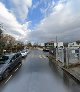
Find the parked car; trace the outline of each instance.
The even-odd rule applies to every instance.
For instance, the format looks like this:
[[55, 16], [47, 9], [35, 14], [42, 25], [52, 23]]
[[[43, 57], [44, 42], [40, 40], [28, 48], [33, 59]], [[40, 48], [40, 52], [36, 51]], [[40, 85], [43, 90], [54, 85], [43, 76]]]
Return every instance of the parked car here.
[[49, 52], [49, 49], [47, 48], [43, 48], [44, 53], [45, 52]]
[[21, 64], [22, 58], [21, 54], [19, 53], [13, 53], [15, 54], [5, 55], [0, 58], [0, 80], [4, 79], [9, 75], [10, 71], [14, 68], [19, 64]]
[[30, 50], [24, 50], [20, 52], [22, 56], [22, 57], [26, 57], [28, 55], [29, 51]]

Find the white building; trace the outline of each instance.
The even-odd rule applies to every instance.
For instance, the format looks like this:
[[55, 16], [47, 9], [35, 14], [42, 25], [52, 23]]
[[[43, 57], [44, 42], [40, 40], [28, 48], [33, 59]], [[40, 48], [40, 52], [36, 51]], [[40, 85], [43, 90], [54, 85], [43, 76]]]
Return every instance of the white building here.
[[69, 42], [68, 47], [80, 47], [80, 43], [74, 42], [70, 43]]
[[41, 46], [44, 46], [44, 43], [41, 43]]
[[[64, 47], [64, 43], [62, 42], [58, 42], [58, 48], [59, 47]], [[54, 47], [56, 47], [57, 45], [57, 43], [54, 43]]]

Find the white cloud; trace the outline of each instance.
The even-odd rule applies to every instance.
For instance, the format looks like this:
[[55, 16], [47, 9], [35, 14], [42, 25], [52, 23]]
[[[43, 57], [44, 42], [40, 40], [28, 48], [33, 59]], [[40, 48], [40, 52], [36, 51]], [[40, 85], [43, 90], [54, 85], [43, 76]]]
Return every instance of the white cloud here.
[[24, 29], [26, 28], [17, 21], [15, 16], [10, 12], [9, 11], [5, 6], [4, 4], [0, 2], [0, 24], [4, 25], [3, 26], [4, 32], [13, 36], [17, 39], [20, 38], [18, 39], [23, 38], [27, 35], [27, 31], [26, 30], [28, 29]]
[[37, 41], [45, 41], [54, 40], [57, 35], [59, 39], [63, 41], [75, 40], [79, 40], [80, 38], [79, 34], [80, 36], [80, 0], [60, 0], [58, 4], [57, 3], [55, 7], [52, 7], [52, 11], [53, 9], [52, 13], [49, 14], [49, 16], [45, 17], [41, 22], [35, 29], [36, 31], [31, 32], [30, 36], [34, 38], [31, 38]]
[[[29, 11], [29, 7], [30, 8], [32, 4], [32, 0], [12, 0], [11, 2], [13, 3], [14, 7], [10, 10], [7, 9], [4, 4], [0, 3], [0, 23], [2, 23], [4, 27], [6, 33], [13, 35], [14, 37], [18, 39], [18, 38], [22, 40], [24, 39], [25, 40], [32, 40], [33, 42], [36, 41], [47, 41], [54, 40], [57, 35], [59, 37], [57, 38], [63, 41], [74, 40], [80, 39], [80, 0], [61, 0], [56, 4], [55, 5], [54, 0], [51, 5], [48, 3], [48, 8], [47, 6], [45, 10], [44, 8], [42, 12], [46, 14], [44, 15], [47, 15], [48, 12], [48, 16], [45, 16], [45, 18], [39, 23], [41, 24], [38, 24], [34, 31], [31, 31], [28, 27], [31, 22], [26, 22], [26, 23], [22, 25], [17, 21], [16, 17], [22, 22], [24, 22], [25, 18], [26, 18]], [[46, 6], [46, 3], [49, 2], [48, 0], [47, 1], [45, 0], [42, 0], [42, 2], [44, 1]], [[37, 6], [39, 3], [35, 6], [33, 7], [37, 7]]]
[[48, 1], [50, 0], [41, 0], [40, 4], [41, 2], [43, 4], [44, 2], [44, 7], [41, 7], [40, 10], [42, 14], [46, 17], [47, 16], [51, 13], [54, 6], [55, 6], [55, 2], [52, 0]]
[[29, 10], [29, 9], [32, 5], [32, 0], [13, 0], [11, 1], [13, 5], [13, 9], [12, 7], [13, 11], [13, 12], [21, 22], [24, 22], [27, 17]]
[[64, 8], [63, 4], [59, 3], [61, 4], [57, 4], [59, 5], [55, 6], [55, 10], [58, 11], [62, 10]]

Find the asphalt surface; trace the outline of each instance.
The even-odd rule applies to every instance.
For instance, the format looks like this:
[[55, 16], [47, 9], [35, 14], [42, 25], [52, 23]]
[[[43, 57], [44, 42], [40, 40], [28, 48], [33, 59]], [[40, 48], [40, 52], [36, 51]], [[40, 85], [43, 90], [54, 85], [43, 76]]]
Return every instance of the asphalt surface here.
[[44, 51], [38, 50], [32, 50], [28, 55], [27, 57], [23, 59], [22, 64], [23, 65], [20, 65], [14, 70], [13, 71], [8, 78], [1, 82], [0, 85], [0, 92], [72, 92], [63, 82], [63, 81], [59, 79], [51, 69], [49, 65], [49, 63], [48, 59], [43, 52]]

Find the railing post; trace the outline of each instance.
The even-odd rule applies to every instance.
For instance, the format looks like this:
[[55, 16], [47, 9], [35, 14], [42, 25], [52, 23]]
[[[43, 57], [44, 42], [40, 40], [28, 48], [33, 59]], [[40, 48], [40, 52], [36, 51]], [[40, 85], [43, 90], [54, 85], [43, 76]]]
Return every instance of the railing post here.
[[69, 67], [69, 63], [70, 55], [69, 56], [70, 52], [69, 54], [69, 48], [66, 48], [66, 57], [67, 69]]
[[79, 48], [79, 62], [80, 60], [80, 46]]
[[67, 61], [66, 56], [67, 52], [66, 54], [66, 48], [64, 46], [64, 65], [65, 69], [67, 66], [66, 65], [66, 59]]
[[69, 67], [69, 57], [70, 59], [69, 52], [69, 48], [68, 47], [64, 47], [64, 67], [67, 68]]
[[58, 61], [58, 48], [56, 48], [56, 61]]
[[[62, 48], [62, 62], [64, 63], [64, 48]], [[63, 64], [63, 65], [64, 65], [65, 64]]]

